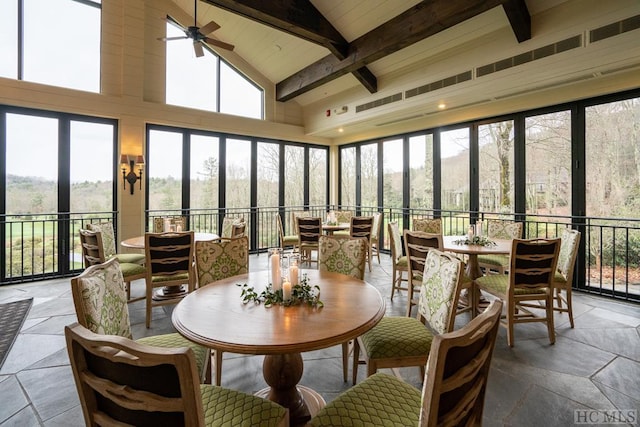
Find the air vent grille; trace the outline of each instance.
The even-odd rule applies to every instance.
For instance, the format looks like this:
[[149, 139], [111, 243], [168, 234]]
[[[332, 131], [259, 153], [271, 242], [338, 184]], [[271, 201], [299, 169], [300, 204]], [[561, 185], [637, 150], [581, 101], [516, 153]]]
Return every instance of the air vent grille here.
[[476, 76], [480, 77], [516, 66], [547, 57], [556, 54], [580, 47], [582, 44], [582, 35], [577, 35], [558, 42], [535, 49], [524, 53], [489, 64], [481, 66], [476, 69]]
[[472, 71], [470, 70], [459, 74], [426, 84], [422, 86], [405, 91], [405, 98], [409, 98], [439, 89], [457, 84], [462, 82], [467, 81], [472, 79]]
[[363, 104], [356, 106], [356, 113], [364, 111], [402, 100], [402, 93], [398, 93], [382, 98]]
[[640, 28], [640, 14], [626, 19], [589, 31], [589, 39], [591, 43], [605, 39], [630, 31]]

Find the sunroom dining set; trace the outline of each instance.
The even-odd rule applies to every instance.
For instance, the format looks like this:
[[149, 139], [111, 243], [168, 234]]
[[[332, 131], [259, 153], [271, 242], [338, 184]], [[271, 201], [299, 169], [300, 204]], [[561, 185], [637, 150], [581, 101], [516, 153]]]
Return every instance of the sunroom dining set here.
[[[196, 239], [183, 217], [155, 219], [153, 231], [144, 235], [144, 254], [117, 253], [112, 223], [89, 224], [80, 233], [86, 271], [71, 280], [78, 323], [65, 328], [68, 349], [86, 423], [123, 422], [134, 424], [164, 420], [167, 413], [188, 425], [438, 425], [464, 422], [481, 423], [490, 362], [499, 323], [506, 327], [508, 346], [515, 346], [514, 325], [521, 322], [543, 322], [547, 327], [550, 344], [555, 342], [554, 311], [567, 313], [572, 327], [571, 285], [580, 233], [568, 228], [554, 239], [522, 239], [522, 223], [488, 219], [463, 236], [444, 236], [441, 218], [412, 218], [412, 229], [401, 230], [396, 222], [385, 222], [382, 213], [361, 217], [350, 211], [329, 211], [325, 218], [311, 216], [308, 212], [293, 212], [291, 218], [295, 234], [285, 235], [281, 215], [275, 215], [279, 246], [269, 250], [265, 267], [268, 271], [266, 287], [277, 295], [276, 302], [292, 308], [305, 270], [318, 270], [319, 274], [339, 274], [366, 285], [365, 274], [376, 258], [380, 263], [380, 235], [385, 224], [389, 238], [392, 273], [390, 300], [406, 298], [406, 316], [375, 316], [341, 341], [343, 380], [352, 382], [354, 386], [328, 403], [309, 404], [309, 411], [291, 407], [290, 399], [279, 398], [276, 384], [267, 394], [251, 395], [221, 387], [223, 346], [179, 332], [132, 341], [127, 304], [144, 298], [146, 306], [146, 327], [151, 326], [153, 306], [180, 304], [187, 296], [192, 302], [199, 292], [231, 277], [249, 281], [249, 245], [244, 218], [225, 217], [219, 233]], [[417, 367], [424, 379], [422, 392], [393, 374], [377, 373], [378, 369]], [[496, 245], [500, 241], [506, 253], [465, 252], [464, 247]], [[132, 282], [144, 278], [145, 297], [131, 298]], [[366, 365], [367, 379], [356, 385], [359, 365]], [[461, 372], [444, 374], [443, 367], [452, 362]], [[482, 276], [469, 270], [470, 258], [482, 269]], [[455, 331], [456, 319], [465, 315], [468, 322]], [[447, 393], [453, 390], [460, 394], [453, 401]], [[133, 373], [149, 380], [130, 380]], [[468, 348], [462, 362], [459, 348]]]

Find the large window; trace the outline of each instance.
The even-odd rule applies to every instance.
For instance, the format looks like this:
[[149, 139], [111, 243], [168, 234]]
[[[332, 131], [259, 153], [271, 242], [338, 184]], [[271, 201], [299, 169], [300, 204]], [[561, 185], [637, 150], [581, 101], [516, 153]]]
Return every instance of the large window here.
[[[101, 0], [2, 0], [0, 7], [0, 76], [92, 92], [100, 92]], [[18, 22], [22, 23], [23, 31], [19, 31]]]
[[[204, 48], [204, 57], [195, 57], [192, 39], [166, 41], [166, 102], [170, 104], [258, 119], [263, 119], [263, 90], [245, 76], [225, 62], [208, 47]], [[177, 37], [184, 36], [184, 31], [170, 21], [166, 25], [167, 37]]]
[[[284, 171], [285, 181], [284, 180], [285, 196], [285, 206], [304, 206], [304, 147], [300, 146], [285, 145]], [[276, 204], [270, 206], [277, 206]]]
[[403, 160], [403, 139], [394, 139], [383, 141], [383, 207], [400, 208], [403, 206], [403, 173], [404, 169]]
[[526, 130], [526, 203], [527, 213], [542, 215], [571, 215], [571, 116], [568, 110], [540, 115], [527, 117], [525, 122]]
[[515, 207], [514, 194], [514, 139], [513, 120], [504, 121], [481, 125], [478, 128], [479, 170], [479, 206], [481, 212], [500, 213], [512, 213]]
[[378, 198], [378, 143], [362, 145], [361, 148], [361, 165], [360, 169], [361, 181], [361, 206], [368, 207], [376, 207], [379, 205]]
[[409, 139], [410, 161], [410, 207], [416, 209], [432, 209], [434, 196], [433, 177], [433, 138], [432, 134], [411, 136]]
[[327, 149], [311, 148], [309, 150], [309, 204], [313, 206], [322, 206], [328, 204], [327, 193], [329, 179], [328, 174], [328, 153]]
[[147, 155], [148, 206], [148, 210], [165, 210], [180, 209], [182, 200], [182, 133], [169, 131], [151, 130], [149, 136]]
[[356, 147], [348, 147], [340, 150], [340, 179], [341, 185], [340, 192], [341, 194], [339, 203], [343, 206], [348, 207], [355, 206], [356, 202]]
[[461, 211], [466, 211], [470, 209], [469, 162], [469, 127], [441, 132], [440, 157], [441, 166], [441, 185], [442, 208], [446, 210]]
[[89, 221], [114, 220], [113, 213], [116, 187], [114, 186], [116, 126], [114, 121], [21, 109], [5, 109], [0, 107], [0, 149], [0, 169], [6, 172], [0, 179], [0, 215], [3, 227], [0, 231], [2, 243], [0, 247], [1, 261], [0, 281], [11, 280], [33, 275], [60, 275], [83, 268], [77, 230]]
[[191, 176], [190, 191], [190, 205], [202, 209], [216, 209], [219, 205], [218, 200], [219, 178], [219, 138], [214, 136], [196, 135], [191, 135], [190, 143], [190, 172]]

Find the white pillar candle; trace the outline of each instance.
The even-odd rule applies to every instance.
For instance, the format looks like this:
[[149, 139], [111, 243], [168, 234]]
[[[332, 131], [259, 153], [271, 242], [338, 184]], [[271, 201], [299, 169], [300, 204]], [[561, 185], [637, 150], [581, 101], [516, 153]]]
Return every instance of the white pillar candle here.
[[283, 298], [284, 301], [287, 301], [291, 299], [292, 289], [292, 283], [285, 279], [284, 283], [282, 284]]
[[298, 284], [299, 279], [298, 276], [299, 273], [298, 268], [298, 264], [294, 264], [290, 266], [290, 278], [291, 286], [299, 285]]
[[281, 287], [281, 281], [280, 260], [280, 256], [276, 253], [271, 256], [271, 276], [272, 286], [274, 290], [279, 290]]

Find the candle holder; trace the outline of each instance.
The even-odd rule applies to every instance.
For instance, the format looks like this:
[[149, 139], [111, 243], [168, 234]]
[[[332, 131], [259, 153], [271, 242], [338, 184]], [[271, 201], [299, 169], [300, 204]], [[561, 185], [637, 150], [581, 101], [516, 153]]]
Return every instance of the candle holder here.
[[282, 285], [282, 248], [268, 248], [268, 257], [267, 257], [269, 277], [272, 287], [274, 291], [280, 290]]
[[297, 286], [300, 282], [300, 253], [291, 253], [288, 258], [288, 267], [289, 279], [292, 286]]

